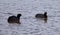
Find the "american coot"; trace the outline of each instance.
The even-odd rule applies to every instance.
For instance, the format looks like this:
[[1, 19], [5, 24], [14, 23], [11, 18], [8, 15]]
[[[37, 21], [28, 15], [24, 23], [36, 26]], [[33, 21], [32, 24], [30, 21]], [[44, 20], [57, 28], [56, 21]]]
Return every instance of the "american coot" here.
[[34, 17], [39, 18], [47, 18], [47, 12], [43, 13], [45, 14], [36, 14], [36, 16]]
[[20, 21], [21, 14], [16, 15], [18, 16], [10, 16], [8, 19], [8, 23], [16, 23], [20, 24], [19, 19]]
[[39, 18], [44, 20], [46, 24], [47, 20], [47, 12], [44, 12], [44, 14], [36, 14], [35, 17], [39, 19]]

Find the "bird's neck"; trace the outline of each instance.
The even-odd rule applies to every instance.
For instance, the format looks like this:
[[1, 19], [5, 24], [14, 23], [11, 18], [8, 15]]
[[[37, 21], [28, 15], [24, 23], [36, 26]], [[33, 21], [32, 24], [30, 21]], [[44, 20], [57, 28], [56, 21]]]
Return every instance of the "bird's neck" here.
[[17, 16], [18, 19], [20, 19], [20, 16]]
[[44, 13], [45, 18], [47, 18], [47, 12]]

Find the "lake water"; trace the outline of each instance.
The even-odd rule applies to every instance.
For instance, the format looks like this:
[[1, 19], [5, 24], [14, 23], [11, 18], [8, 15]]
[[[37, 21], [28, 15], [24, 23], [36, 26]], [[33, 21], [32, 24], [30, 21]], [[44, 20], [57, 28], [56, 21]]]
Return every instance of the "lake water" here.
[[[0, 0], [0, 35], [60, 35], [60, 0]], [[7, 21], [8, 17], [14, 15], [16, 16], [18, 13], [21, 13], [22, 15], [20, 20], [21, 24], [9, 24]], [[44, 19], [39, 19], [35, 18], [35, 15], [38, 13], [42, 13], [42, 14], [47, 11], [48, 18], [47, 21], [42, 20]]]

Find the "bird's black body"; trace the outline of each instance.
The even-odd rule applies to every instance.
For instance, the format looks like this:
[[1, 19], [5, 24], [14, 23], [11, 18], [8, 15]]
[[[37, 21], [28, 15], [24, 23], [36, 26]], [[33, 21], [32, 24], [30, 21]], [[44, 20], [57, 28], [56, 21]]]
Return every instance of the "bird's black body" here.
[[45, 14], [36, 14], [35, 17], [38, 18], [47, 18], [47, 12], [43, 13]]
[[21, 14], [16, 15], [18, 16], [10, 16], [8, 19], [8, 23], [21, 23], [19, 22]]

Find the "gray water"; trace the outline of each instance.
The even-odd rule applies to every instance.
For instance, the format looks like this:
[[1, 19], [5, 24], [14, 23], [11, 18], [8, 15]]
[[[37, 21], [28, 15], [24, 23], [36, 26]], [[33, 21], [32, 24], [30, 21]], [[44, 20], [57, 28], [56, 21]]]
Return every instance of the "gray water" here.
[[[60, 35], [60, 0], [0, 0], [0, 35]], [[22, 15], [20, 20], [21, 24], [9, 24], [7, 21], [8, 17], [14, 15], [16, 16], [18, 13], [21, 13]], [[42, 19], [39, 19], [35, 18], [35, 15], [38, 13], [42, 13], [46, 12], [47, 11], [48, 18], [46, 22]]]

